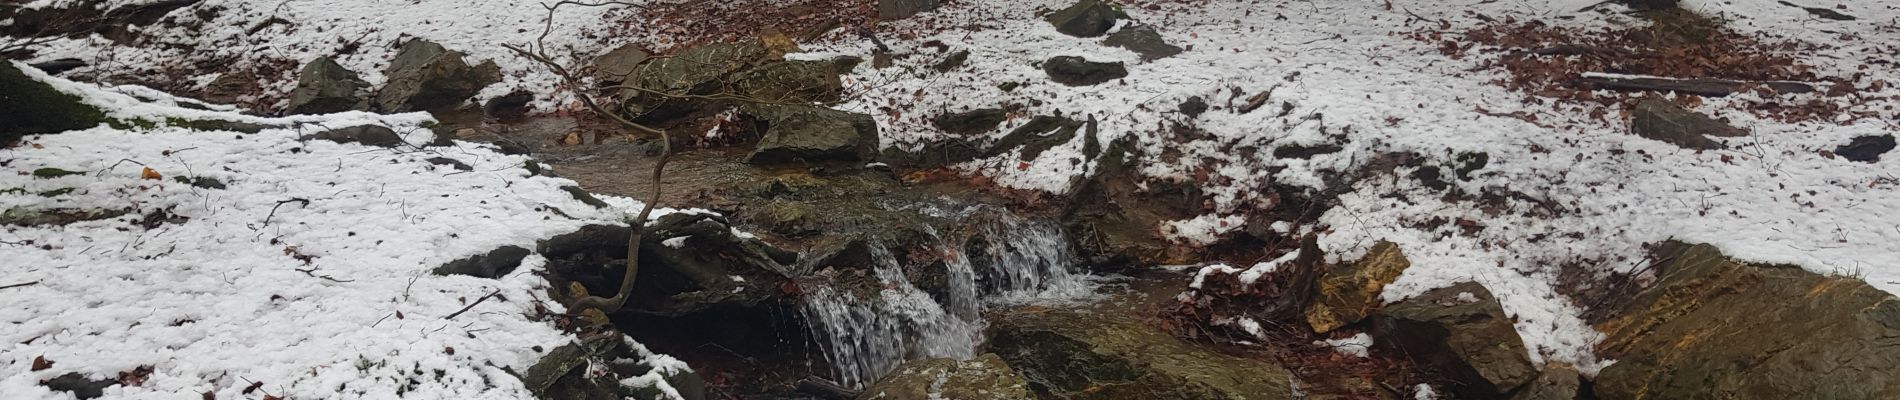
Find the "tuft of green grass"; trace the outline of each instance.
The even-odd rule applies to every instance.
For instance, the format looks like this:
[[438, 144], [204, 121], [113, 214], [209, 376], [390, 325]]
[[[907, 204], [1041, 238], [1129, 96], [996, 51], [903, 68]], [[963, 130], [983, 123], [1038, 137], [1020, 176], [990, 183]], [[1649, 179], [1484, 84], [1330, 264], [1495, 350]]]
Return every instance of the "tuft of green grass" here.
[[32, 175], [37, 178], [48, 179], [74, 175], [82, 175], [85, 173], [55, 168], [41, 168], [33, 171]]

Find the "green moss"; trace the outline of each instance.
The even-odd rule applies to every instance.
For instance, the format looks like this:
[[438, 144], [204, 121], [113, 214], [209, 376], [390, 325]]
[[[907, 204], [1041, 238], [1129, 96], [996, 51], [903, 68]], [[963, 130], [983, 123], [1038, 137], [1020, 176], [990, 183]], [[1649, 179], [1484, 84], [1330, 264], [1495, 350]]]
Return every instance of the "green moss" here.
[[76, 189], [74, 188], [62, 188], [41, 192], [39, 195], [43, 197], [55, 197], [71, 193]]
[[0, 189], [0, 194], [27, 194], [28, 192], [23, 188], [9, 188], [5, 189]]
[[41, 168], [33, 171], [32, 175], [37, 178], [47, 179], [75, 175], [82, 175], [85, 173], [55, 168]]
[[97, 107], [85, 104], [79, 97], [59, 91], [47, 84], [29, 77], [10, 63], [0, 61], [0, 143], [11, 142], [30, 134], [54, 133], [96, 126], [107, 118]]

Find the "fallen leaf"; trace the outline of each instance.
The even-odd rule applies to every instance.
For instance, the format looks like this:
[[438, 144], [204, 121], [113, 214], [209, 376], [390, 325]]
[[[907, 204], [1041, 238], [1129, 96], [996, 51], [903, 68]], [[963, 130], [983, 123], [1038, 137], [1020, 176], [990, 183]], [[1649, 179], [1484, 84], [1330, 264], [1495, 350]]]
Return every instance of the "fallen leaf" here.
[[583, 143], [582, 138], [578, 132], [569, 132], [562, 138], [561, 143], [565, 145], [578, 145]]
[[142, 179], [149, 180], [161, 180], [162, 176], [160, 173], [149, 167], [145, 167], [141, 173]]
[[264, 384], [263, 381], [256, 381], [251, 384], [244, 389], [240, 392], [241, 394], [248, 395], [254, 392], [260, 388]]
[[32, 362], [30, 371], [40, 371], [50, 369], [54, 363], [47, 359], [43, 356], [38, 356]]

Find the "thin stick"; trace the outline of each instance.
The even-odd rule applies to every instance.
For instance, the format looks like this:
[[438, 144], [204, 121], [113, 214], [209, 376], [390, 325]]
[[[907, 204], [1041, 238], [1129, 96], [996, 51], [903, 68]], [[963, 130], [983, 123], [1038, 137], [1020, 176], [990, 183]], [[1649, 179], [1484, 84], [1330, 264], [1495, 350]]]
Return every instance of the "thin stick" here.
[[39, 281], [33, 281], [29, 282], [0, 286], [0, 290], [7, 289], [22, 287], [31, 286], [36, 285], [40, 283]]
[[488, 299], [499, 295], [501, 291], [498, 289], [486, 295], [473, 302], [461, 309], [445, 317], [444, 319], [452, 319], [470, 310]]

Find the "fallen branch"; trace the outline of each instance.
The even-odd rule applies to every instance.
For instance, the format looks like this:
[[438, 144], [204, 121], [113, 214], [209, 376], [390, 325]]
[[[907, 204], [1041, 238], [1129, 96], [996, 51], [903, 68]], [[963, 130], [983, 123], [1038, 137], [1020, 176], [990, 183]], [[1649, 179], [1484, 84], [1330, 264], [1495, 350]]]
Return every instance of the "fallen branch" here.
[[1720, 97], [1761, 87], [1765, 87], [1779, 93], [1791, 94], [1810, 93], [1816, 90], [1813, 84], [1784, 81], [1747, 81], [1706, 78], [1679, 78], [1593, 73], [1586, 73], [1574, 80], [1580, 84], [1592, 88], [1629, 91], [1667, 91], [1716, 97]]
[[495, 291], [483, 296], [470, 304], [444, 318], [445, 320], [454, 318], [470, 310], [490, 298], [498, 296], [502, 292], [498, 289]]
[[291, 199], [277, 202], [273, 207], [271, 211], [263, 222], [263, 227], [268, 227], [278, 208], [285, 204], [290, 203], [297, 202], [306, 207], [310, 204], [309, 200], [301, 198], [293, 198]]
[[0, 290], [16, 288], [36, 285], [40, 283], [39, 281], [32, 281], [34, 282], [29, 282], [0, 286]]

